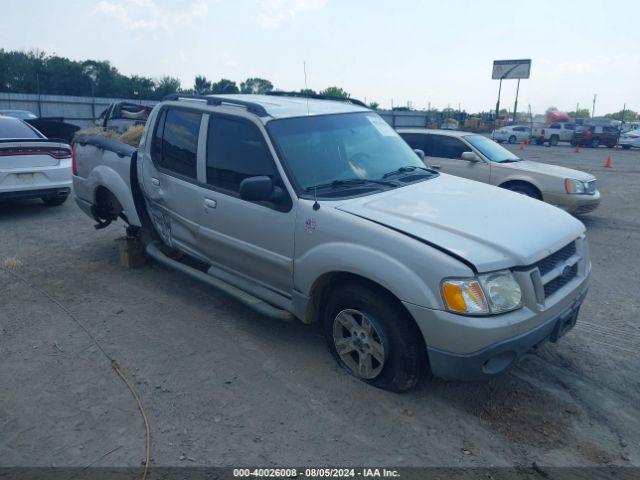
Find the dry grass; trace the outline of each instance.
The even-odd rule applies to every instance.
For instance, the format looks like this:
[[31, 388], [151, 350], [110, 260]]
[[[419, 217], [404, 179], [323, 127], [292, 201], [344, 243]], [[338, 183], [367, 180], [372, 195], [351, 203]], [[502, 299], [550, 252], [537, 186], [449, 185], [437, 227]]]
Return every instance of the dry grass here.
[[76, 132], [74, 139], [82, 135], [97, 135], [118, 140], [131, 146], [137, 148], [139, 145], [144, 127], [143, 125], [137, 125], [131, 127], [121, 134], [115, 131], [98, 127], [93, 127], [82, 129]]
[[8, 270], [14, 270], [12, 271], [19, 270], [23, 265], [23, 264], [18, 258], [12, 257], [8, 257], [4, 259], [3, 266]]

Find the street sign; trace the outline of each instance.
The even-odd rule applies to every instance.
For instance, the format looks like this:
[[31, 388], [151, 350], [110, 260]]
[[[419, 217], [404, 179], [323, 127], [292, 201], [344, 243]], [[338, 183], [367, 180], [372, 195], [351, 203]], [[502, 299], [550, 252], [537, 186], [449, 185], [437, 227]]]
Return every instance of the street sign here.
[[519, 60], [497, 60], [493, 62], [492, 79], [528, 79], [530, 75], [531, 61], [530, 59], [523, 59]]

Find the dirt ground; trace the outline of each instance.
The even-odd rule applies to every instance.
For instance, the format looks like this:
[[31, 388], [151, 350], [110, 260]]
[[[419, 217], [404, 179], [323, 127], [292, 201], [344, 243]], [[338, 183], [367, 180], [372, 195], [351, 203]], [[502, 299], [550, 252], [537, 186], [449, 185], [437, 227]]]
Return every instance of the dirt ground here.
[[[582, 150], [578, 155], [569, 146], [547, 147], [528, 146], [521, 154], [525, 158], [577, 168], [595, 173], [603, 199], [600, 210], [581, 218], [587, 227], [593, 263], [592, 285], [575, 329], [560, 341], [527, 358], [506, 374], [486, 383], [423, 382], [415, 391], [400, 395], [373, 389], [342, 372], [331, 357], [317, 328], [274, 321], [259, 315], [205, 285], [157, 265], [128, 270], [120, 267], [114, 239], [124, 232], [121, 224], [97, 231], [71, 200], [60, 207], [46, 207], [37, 201], [0, 204], [0, 320], [0, 466], [139, 466], [144, 457], [144, 428], [135, 401], [106, 358], [74, 318], [116, 359], [139, 393], [150, 422], [152, 465], [215, 466], [503, 466], [526, 465], [553, 466], [640, 465], [640, 324], [638, 319], [640, 264], [640, 151]], [[613, 156], [613, 169], [602, 168], [608, 153]]]

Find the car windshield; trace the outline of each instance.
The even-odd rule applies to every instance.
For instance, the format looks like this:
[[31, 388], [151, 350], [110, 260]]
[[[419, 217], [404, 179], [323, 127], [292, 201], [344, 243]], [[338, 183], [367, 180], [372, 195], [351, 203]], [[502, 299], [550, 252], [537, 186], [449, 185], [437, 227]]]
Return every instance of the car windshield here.
[[518, 157], [497, 143], [490, 139], [480, 135], [468, 135], [463, 138], [488, 159], [493, 162], [502, 163], [521, 161]]
[[299, 117], [269, 121], [267, 128], [298, 188], [303, 191], [311, 189], [315, 186], [353, 187], [374, 189], [389, 188], [402, 185], [391, 182], [390, 172], [427, 178], [433, 175], [423, 170], [425, 166], [416, 154], [382, 118], [373, 112], [356, 113]]

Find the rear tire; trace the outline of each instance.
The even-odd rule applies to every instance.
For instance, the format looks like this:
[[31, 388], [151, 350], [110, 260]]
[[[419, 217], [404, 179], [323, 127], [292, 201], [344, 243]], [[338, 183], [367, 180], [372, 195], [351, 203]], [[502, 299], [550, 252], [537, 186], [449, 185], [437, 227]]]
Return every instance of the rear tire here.
[[513, 135], [511, 135], [508, 139], [508, 143], [511, 144], [515, 144], [517, 140], [515, 136]]
[[422, 334], [417, 326], [398, 302], [383, 290], [352, 282], [341, 287], [330, 294], [322, 315], [323, 330], [330, 349], [337, 361], [348, 373], [365, 382], [382, 389], [397, 392], [402, 392], [413, 388], [418, 382], [423, 372], [427, 370], [427, 353]]
[[600, 144], [599, 139], [595, 138], [591, 140], [590, 145], [593, 148], [598, 148]]
[[63, 204], [67, 199], [69, 195], [61, 195], [63, 196], [47, 197], [42, 197], [42, 199], [41, 199], [45, 205], [50, 206], [59, 206]]
[[541, 137], [537, 137], [535, 141], [536, 145], [543, 145], [544, 143], [544, 139]]

